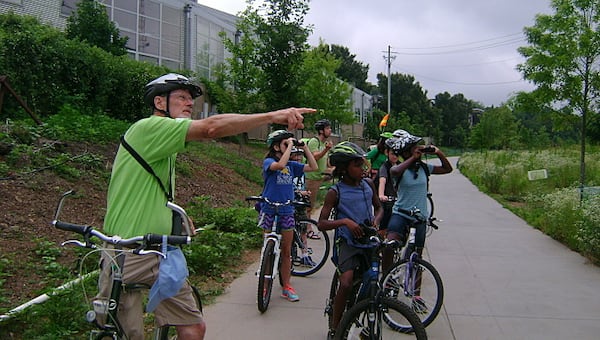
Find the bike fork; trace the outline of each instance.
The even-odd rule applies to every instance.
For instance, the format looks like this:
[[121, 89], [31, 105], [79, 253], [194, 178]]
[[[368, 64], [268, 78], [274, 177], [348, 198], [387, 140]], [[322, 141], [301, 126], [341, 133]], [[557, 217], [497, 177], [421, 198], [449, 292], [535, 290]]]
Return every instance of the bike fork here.
[[413, 252], [410, 256], [409, 260], [406, 267], [406, 272], [404, 276], [404, 294], [412, 299], [415, 295], [415, 291], [417, 282], [417, 272], [418, 272], [417, 268], [418, 264], [416, 262], [416, 254]]
[[274, 235], [270, 234], [264, 237], [263, 246], [261, 252], [260, 264], [258, 269], [255, 274], [256, 276], [260, 278], [260, 265], [262, 265], [265, 254], [266, 245], [271, 239], [275, 243], [274, 250], [274, 256], [275, 256], [273, 264], [273, 268], [270, 279], [274, 279], [278, 274], [279, 266], [278, 266], [280, 255], [280, 240], [281, 236], [277, 234]]

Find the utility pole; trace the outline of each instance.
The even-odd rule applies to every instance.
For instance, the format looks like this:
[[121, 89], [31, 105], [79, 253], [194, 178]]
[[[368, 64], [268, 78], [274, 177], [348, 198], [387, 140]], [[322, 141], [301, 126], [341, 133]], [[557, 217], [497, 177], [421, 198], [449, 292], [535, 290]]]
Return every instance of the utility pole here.
[[388, 80], [387, 89], [387, 97], [388, 101], [387, 108], [388, 115], [391, 111], [391, 64], [392, 60], [394, 60], [396, 56], [391, 56], [391, 46], [388, 45], [387, 56], [388, 57], [384, 56], [384, 58], [387, 62], [387, 82]]

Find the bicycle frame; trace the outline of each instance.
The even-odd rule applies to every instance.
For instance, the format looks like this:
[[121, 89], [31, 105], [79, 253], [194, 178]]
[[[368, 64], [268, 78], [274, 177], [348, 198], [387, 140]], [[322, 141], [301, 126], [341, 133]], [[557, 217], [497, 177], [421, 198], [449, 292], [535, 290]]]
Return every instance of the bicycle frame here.
[[[278, 202], [272, 202], [267, 198], [260, 196], [251, 196], [246, 198], [247, 201], [253, 200], [263, 202], [268, 204], [274, 208], [274, 216], [270, 231], [264, 234], [263, 246], [261, 252], [260, 264], [256, 274], [258, 281], [258, 294], [257, 303], [259, 311], [263, 314], [267, 309], [269, 304], [273, 281], [279, 274], [280, 264], [280, 256], [281, 252], [280, 248], [282, 236], [278, 230], [279, 218], [279, 208], [294, 203], [290, 200], [282, 203]], [[270, 247], [270, 243], [273, 243], [273, 251], [272, 255], [266, 252]], [[273, 262], [269, 262], [268, 256], [273, 256]]]
[[[421, 257], [421, 249], [417, 249], [415, 245], [416, 229], [422, 225], [434, 225], [431, 217], [427, 218], [417, 209], [401, 211], [414, 219], [409, 224], [408, 237], [405, 247], [397, 253], [399, 258], [395, 260], [395, 264], [390, 268], [381, 281], [384, 285], [386, 296], [402, 301], [409, 306], [416, 312], [424, 326], [428, 326], [437, 316], [443, 303], [443, 285], [439, 274], [434, 266]], [[395, 320], [392, 316], [385, 320], [390, 325], [399, 329], [409, 331], [411, 326], [402, 321]]]
[[[124, 264], [124, 253], [116, 254], [114, 261], [111, 261], [111, 268], [113, 275], [112, 283], [109, 300], [94, 300], [93, 303], [94, 310], [86, 312], [86, 320], [91, 323], [93, 323], [100, 329], [96, 330], [92, 330], [90, 335], [99, 340], [107, 336], [119, 339], [124, 338], [124, 331], [117, 314], [123, 282], [122, 279], [122, 268]], [[97, 320], [97, 314], [106, 314], [102, 326]]]
[[[277, 233], [276, 226], [278, 222], [278, 216], [276, 215], [270, 232], [264, 235], [263, 246], [261, 250], [261, 259], [260, 263], [262, 263], [265, 255], [264, 253], [266, 248], [267, 243], [272, 239], [275, 243], [274, 251], [275, 259], [273, 264], [273, 268], [270, 279], [274, 279], [278, 275], [279, 271], [279, 260], [281, 251], [280, 246], [282, 235]], [[256, 271], [256, 275], [260, 280], [260, 269]]]

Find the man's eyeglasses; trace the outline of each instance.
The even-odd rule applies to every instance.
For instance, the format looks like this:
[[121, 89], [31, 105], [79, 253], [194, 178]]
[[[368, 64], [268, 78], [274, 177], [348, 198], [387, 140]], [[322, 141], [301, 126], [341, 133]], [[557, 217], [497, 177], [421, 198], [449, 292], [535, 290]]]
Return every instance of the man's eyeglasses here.
[[195, 100], [190, 96], [182, 95], [174, 95], [170, 97], [173, 98], [174, 98], [180, 101], [185, 102], [191, 101]]

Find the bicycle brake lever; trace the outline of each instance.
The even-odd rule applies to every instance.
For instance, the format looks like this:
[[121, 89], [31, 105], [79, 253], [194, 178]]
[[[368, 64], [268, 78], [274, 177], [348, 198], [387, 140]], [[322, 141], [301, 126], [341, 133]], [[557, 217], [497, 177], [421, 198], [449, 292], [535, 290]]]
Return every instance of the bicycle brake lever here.
[[166, 255], [159, 251], [153, 250], [137, 250], [137, 249], [132, 252], [139, 255], [141, 255], [155, 254], [165, 258], [166, 258]]
[[96, 249], [96, 245], [92, 243], [85, 243], [78, 240], [68, 240], [61, 243], [61, 246], [64, 246], [68, 244], [75, 244], [76, 246], [88, 248]]

